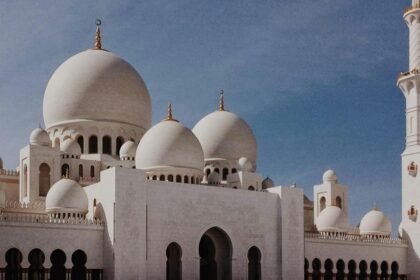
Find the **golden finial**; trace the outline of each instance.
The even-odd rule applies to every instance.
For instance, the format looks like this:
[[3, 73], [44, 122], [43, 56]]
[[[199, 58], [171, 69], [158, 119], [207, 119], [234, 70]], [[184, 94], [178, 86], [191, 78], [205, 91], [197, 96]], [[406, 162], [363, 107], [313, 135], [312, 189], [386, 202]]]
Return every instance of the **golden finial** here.
[[375, 202], [374, 201], [373, 210], [378, 211], [379, 210], [377, 206], [377, 203]]
[[172, 109], [172, 104], [170, 103], [169, 102], [167, 112], [167, 116], [166, 120], [173, 120]]
[[222, 90], [220, 91], [219, 104], [219, 111], [223, 111], [225, 110], [224, 105], [224, 90]]
[[100, 29], [101, 21], [100, 19], [96, 19], [95, 23], [96, 25], [96, 30], [95, 45], [95, 49], [101, 50], [102, 49], [101, 40]]

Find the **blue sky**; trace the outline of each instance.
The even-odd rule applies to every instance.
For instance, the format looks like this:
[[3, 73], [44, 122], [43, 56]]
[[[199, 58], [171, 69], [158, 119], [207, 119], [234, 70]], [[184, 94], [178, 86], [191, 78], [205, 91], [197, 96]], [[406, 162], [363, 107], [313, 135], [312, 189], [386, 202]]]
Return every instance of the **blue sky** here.
[[70, 56], [93, 46], [96, 17], [102, 19], [103, 47], [120, 55], [135, 67], [145, 80], [152, 98], [154, 123], [163, 118], [168, 101], [173, 103], [175, 117], [191, 128], [201, 117], [217, 108], [218, 91], [223, 88], [225, 92], [226, 108], [240, 115], [253, 127], [258, 143], [258, 169], [264, 176], [269, 175], [277, 184], [288, 185], [296, 183], [312, 198], [312, 186], [321, 182], [323, 171], [331, 167], [337, 171], [340, 181], [349, 186], [351, 222], [355, 226], [375, 202], [391, 217], [395, 230], [398, 226], [401, 214], [401, 177], [400, 156], [404, 146], [404, 97], [395, 85], [398, 72], [408, 70], [408, 33], [402, 18], [402, 10], [410, 1], [323, 0], [311, 1], [256, 0], [204, 1], [189, 0], [119, 1], [102, 0], [98, 1], [0, 1], [0, 116], [0, 154], [8, 168], [14, 168], [18, 163], [19, 149], [28, 143], [28, 135], [42, 120], [42, 98], [48, 79], [56, 68]]

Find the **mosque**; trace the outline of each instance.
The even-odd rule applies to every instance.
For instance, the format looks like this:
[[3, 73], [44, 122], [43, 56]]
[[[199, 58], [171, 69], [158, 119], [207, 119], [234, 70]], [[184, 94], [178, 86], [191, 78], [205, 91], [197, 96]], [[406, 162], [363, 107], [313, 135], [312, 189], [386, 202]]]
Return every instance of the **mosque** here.
[[215, 111], [203, 117], [191, 130], [176, 119], [176, 109], [169, 105], [167, 115], [161, 122], [151, 126], [151, 99], [145, 83], [136, 70], [119, 56], [102, 48], [100, 26], [97, 21], [95, 46], [71, 57], [59, 66], [50, 79], [46, 88], [43, 103], [44, 128], [38, 127], [30, 134], [28, 144], [20, 150], [17, 170], [5, 170], [0, 159], [0, 279], [166, 279], [170, 280], [191, 279], [210, 280], [253, 279], [420, 279], [420, 221], [417, 216], [420, 205], [420, 175], [418, 169], [420, 156], [420, 0], [414, 0], [403, 16], [409, 28], [409, 71], [400, 73], [396, 83], [406, 97], [406, 144], [402, 156], [402, 217], [396, 238], [391, 237], [392, 225], [386, 215], [376, 207], [366, 213], [358, 225], [350, 225], [348, 217], [348, 188], [333, 170], [327, 170], [313, 186], [313, 202], [296, 186], [278, 186], [269, 178], [264, 179], [257, 169], [257, 143], [251, 127], [241, 117], [225, 108], [222, 92]]

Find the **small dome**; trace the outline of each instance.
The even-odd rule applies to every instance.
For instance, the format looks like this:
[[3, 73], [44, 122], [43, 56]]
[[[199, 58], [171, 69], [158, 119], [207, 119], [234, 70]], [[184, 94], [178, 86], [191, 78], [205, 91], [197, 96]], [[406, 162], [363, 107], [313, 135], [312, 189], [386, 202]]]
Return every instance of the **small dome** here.
[[36, 128], [31, 132], [29, 141], [31, 145], [50, 146], [51, 144], [51, 142], [48, 134], [44, 129], [40, 128]]
[[322, 210], [317, 219], [317, 223], [316, 225], [319, 232], [346, 232], [349, 228], [349, 224], [347, 215], [339, 207], [335, 206], [329, 206]]
[[365, 214], [360, 223], [360, 235], [372, 235], [389, 236], [392, 231], [392, 226], [390, 221], [386, 215], [382, 212], [376, 209], [374, 209]]
[[62, 213], [88, 213], [88, 198], [85, 192], [81, 186], [75, 181], [70, 179], [61, 179], [52, 186], [48, 193], [45, 202], [47, 212]]
[[333, 183], [337, 183], [338, 179], [338, 178], [334, 170], [329, 169], [329, 170], [326, 171], [323, 175], [323, 182], [325, 183], [329, 182]]
[[245, 157], [241, 157], [238, 161], [238, 165], [239, 165], [241, 171], [247, 172], [251, 172], [254, 171], [253, 167], [252, 162]]
[[191, 131], [179, 122], [174, 120], [166, 120], [159, 123], [148, 130], [139, 143], [136, 153], [136, 168], [141, 169], [149, 169], [167, 167], [172, 167], [192, 169], [202, 171], [204, 167], [204, 155], [199, 141]]
[[220, 184], [221, 180], [222, 179], [220, 174], [217, 172], [213, 171], [208, 175], [207, 180], [208, 184], [215, 185], [216, 185]]
[[129, 140], [130, 141], [127, 141], [121, 146], [120, 151], [120, 158], [134, 158], [136, 154], [137, 146], [133, 141]]
[[262, 189], [266, 189], [274, 187], [274, 183], [272, 179], [268, 177], [266, 178], [262, 181]]
[[123, 123], [145, 129], [150, 128], [151, 118], [151, 100], [146, 86], [142, 78], [132, 66], [114, 53], [102, 50], [94, 50], [90, 49], [72, 56], [59, 66], [51, 77], [45, 91], [43, 103], [43, 113], [45, 124], [48, 129], [54, 126], [75, 122], [86, 121], [105, 121]]
[[66, 138], [68, 139], [64, 140], [60, 147], [60, 150], [65, 153], [71, 155], [81, 155], [81, 148], [79, 144], [74, 140], [70, 138]]
[[205, 160], [218, 158], [237, 161], [242, 157], [248, 158], [251, 162], [254, 168], [256, 167], [257, 149], [256, 140], [252, 130], [246, 122], [235, 114], [227, 111], [216, 111], [206, 116], [197, 123], [193, 129], [194, 135], [195, 133], [203, 148]]

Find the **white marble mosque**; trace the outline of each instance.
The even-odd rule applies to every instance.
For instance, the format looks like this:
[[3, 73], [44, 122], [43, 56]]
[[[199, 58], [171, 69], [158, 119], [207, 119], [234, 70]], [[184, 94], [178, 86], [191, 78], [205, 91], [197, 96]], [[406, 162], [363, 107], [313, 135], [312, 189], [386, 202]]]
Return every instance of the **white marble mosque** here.
[[198, 279], [202, 280], [263, 279], [420, 279], [420, 221], [417, 216], [420, 205], [420, 175], [418, 171], [420, 156], [420, 1], [413, 0], [412, 5], [403, 13], [410, 32], [410, 70], [400, 74], [396, 82], [406, 98], [407, 129], [405, 150], [402, 155], [402, 217], [400, 225], [392, 226], [385, 213], [376, 207], [366, 213], [358, 225], [350, 225], [348, 217], [348, 193], [350, 189], [334, 170], [326, 170], [314, 184], [312, 201], [297, 186], [281, 186], [262, 176], [257, 167], [257, 143], [252, 129], [243, 118], [225, 108], [222, 92], [213, 112], [204, 116], [191, 130], [176, 119], [176, 109], [169, 105], [167, 116], [162, 121], [151, 125], [151, 95], [137, 70], [119, 56], [102, 48], [99, 21], [97, 26], [95, 46], [70, 57], [57, 68], [46, 86], [43, 104], [44, 127], [35, 128], [29, 136], [27, 145], [20, 150], [18, 167], [14, 170], [5, 170], [0, 159], [0, 279]]

